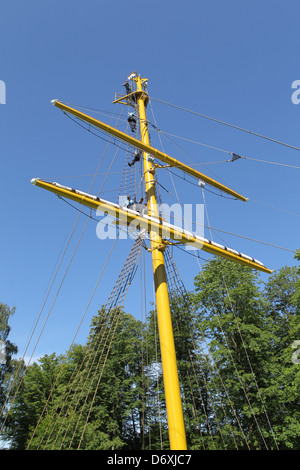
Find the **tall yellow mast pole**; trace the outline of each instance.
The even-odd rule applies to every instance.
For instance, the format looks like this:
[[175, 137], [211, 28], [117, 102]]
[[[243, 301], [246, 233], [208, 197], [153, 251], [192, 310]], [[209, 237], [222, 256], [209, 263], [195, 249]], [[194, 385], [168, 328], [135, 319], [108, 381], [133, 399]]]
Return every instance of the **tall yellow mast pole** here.
[[[152, 258], [155, 287], [159, 330], [162, 362], [167, 413], [170, 445], [171, 450], [184, 450], [187, 448], [178, 373], [170, 308], [166, 274], [163, 251], [164, 247], [163, 241], [160, 235], [156, 232], [150, 232]], [[148, 214], [153, 217], [158, 216], [158, 209], [155, 186], [154, 173], [155, 169], [146, 152], [144, 152], [143, 157], [145, 185], [147, 200]], [[141, 139], [145, 144], [149, 145], [148, 123], [147, 122], [145, 101], [147, 94], [143, 91], [142, 84], [146, 81], [137, 75], [134, 79], [135, 83], [136, 81], [138, 102], [140, 122]]]
[[155, 287], [160, 338], [163, 372], [170, 443], [171, 450], [187, 450], [179, 382], [168, 292], [163, 250], [166, 247], [161, 235], [164, 228], [168, 228], [170, 237], [177, 240], [182, 239], [182, 243], [191, 243], [208, 252], [268, 273], [273, 272], [261, 263], [253, 258], [190, 233], [169, 224], [160, 223], [156, 195], [154, 174], [155, 168], [148, 152], [152, 153], [155, 157], [171, 166], [175, 166], [188, 173], [242, 200], [247, 201], [245, 197], [228, 188], [214, 180], [187, 166], [149, 145], [148, 123], [146, 116], [146, 106], [149, 98], [142, 85], [148, 80], [132, 74], [137, 87], [136, 91], [115, 101], [120, 103], [132, 98], [138, 103], [140, 120], [141, 141], [56, 100], [51, 100], [53, 104], [65, 112], [69, 112], [78, 118], [93, 125], [143, 151], [143, 158], [145, 185], [147, 198], [148, 216], [142, 216], [134, 211], [123, 210], [115, 204], [92, 195], [55, 183], [51, 183], [34, 178], [31, 182], [38, 186], [92, 208], [99, 209], [116, 217], [120, 223], [125, 221], [125, 225], [133, 221], [138, 221], [141, 227], [145, 225], [149, 227]]

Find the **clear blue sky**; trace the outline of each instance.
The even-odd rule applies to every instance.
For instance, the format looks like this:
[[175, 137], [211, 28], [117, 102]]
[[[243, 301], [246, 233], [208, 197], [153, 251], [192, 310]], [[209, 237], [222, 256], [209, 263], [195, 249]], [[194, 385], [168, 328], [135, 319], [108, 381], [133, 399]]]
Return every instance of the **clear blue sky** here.
[[[0, 21], [1, 79], [6, 83], [6, 104], [0, 105], [1, 139], [1, 221], [0, 242], [1, 258], [0, 301], [17, 308], [11, 323], [11, 340], [17, 344], [21, 356], [32, 327], [40, 311], [55, 268], [78, 214], [54, 196], [29, 184], [32, 177], [50, 178], [94, 173], [107, 144], [77, 127], [49, 102], [57, 97], [62, 101], [115, 112], [118, 105], [113, 105], [114, 93], [123, 91], [122, 83], [133, 70], [148, 78], [150, 96], [211, 116], [299, 147], [300, 106], [291, 103], [292, 81], [300, 79], [299, 62], [299, 1], [253, 0], [249, 2], [232, 1], [157, 1], [152, 2], [83, 0], [20, 1], [2, 2]], [[300, 191], [299, 182], [300, 170], [247, 160], [206, 165], [201, 168], [251, 199], [246, 203], [224, 199], [205, 192], [211, 226], [294, 250], [300, 248], [299, 231], [300, 214], [299, 199]], [[34, 355], [66, 351], [69, 347], [112, 244], [97, 239], [95, 222], [90, 221], [51, 313]], [[153, 100], [152, 105], [158, 127], [168, 132], [253, 158], [300, 167], [300, 152], [166, 106]], [[131, 241], [119, 243], [90, 306], [78, 341], [84, 341], [91, 317], [105, 301], [130, 249]], [[295, 264], [293, 253], [220, 233], [223, 242], [259, 259], [272, 269]], [[199, 162], [225, 161], [229, 155], [183, 141], [176, 141]], [[184, 253], [173, 251], [187, 288], [193, 288], [193, 279], [199, 270], [196, 260]], [[82, 218], [77, 228], [65, 261], [44, 310], [37, 330], [39, 334], [86, 219]], [[188, 203], [203, 203], [201, 191], [176, 179], [177, 190], [182, 201]], [[140, 288], [137, 273], [136, 284], [130, 288], [126, 310], [140, 318]], [[58, 180], [64, 184], [87, 190], [93, 177]], [[152, 299], [151, 269], [148, 262], [149, 271], [147, 297], [148, 306]], [[118, 176], [113, 176], [105, 185], [106, 190], [118, 187]], [[122, 169], [124, 154], [119, 153], [112, 171]], [[173, 192], [170, 179], [162, 175], [162, 184]], [[183, 157], [165, 142], [167, 151], [179, 159]], [[93, 186], [96, 193], [102, 182], [100, 177]], [[104, 172], [109, 166], [109, 156], [103, 167]], [[36, 335], [27, 354], [35, 344]]]

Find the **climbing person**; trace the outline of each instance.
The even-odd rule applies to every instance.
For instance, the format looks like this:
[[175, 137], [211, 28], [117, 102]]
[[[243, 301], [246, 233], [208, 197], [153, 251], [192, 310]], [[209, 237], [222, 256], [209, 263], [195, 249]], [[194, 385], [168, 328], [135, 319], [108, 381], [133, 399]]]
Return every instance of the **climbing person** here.
[[131, 131], [134, 132], [135, 132], [136, 128], [136, 117], [134, 113], [132, 112], [128, 114], [128, 119], [127, 119], [129, 124], [131, 128]]
[[131, 196], [127, 196], [127, 199], [125, 203], [125, 207], [129, 207], [128, 208], [132, 206], [134, 201], [133, 200], [132, 198], [131, 200]]
[[145, 203], [147, 202], [143, 203], [141, 211], [142, 216], [144, 214], [146, 214], [147, 216], [148, 211], [147, 207], [147, 203]]
[[128, 166], [133, 166], [136, 162], [140, 161], [141, 156], [142, 152], [136, 150], [134, 154], [133, 158], [131, 162], [128, 162]]
[[140, 198], [139, 202], [137, 204], [137, 208], [138, 212], [142, 213], [143, 207], [143, 203], [144, 199], [142, 198]]
[[136, 198], [134, 198], [134, 202], [132, 207], [134, 211], [135, 210], [141, 213], [142, 213], [143, 207], [144, 206], [143, 203], [144, 199], [142, 198], [141, 197], [138, 203], [136, 200]]
[[134, 201], [132, 200], [130, 195], [129, 195], [126, 200], [124, 204], [124, 207], [127, 208], [131, 207], [133, 205]]
[[130, 94], [131, 93], [131, 89], [129, 84], [127, 79], [123, 84], [124, 88], [125, 86], [126, 94]]

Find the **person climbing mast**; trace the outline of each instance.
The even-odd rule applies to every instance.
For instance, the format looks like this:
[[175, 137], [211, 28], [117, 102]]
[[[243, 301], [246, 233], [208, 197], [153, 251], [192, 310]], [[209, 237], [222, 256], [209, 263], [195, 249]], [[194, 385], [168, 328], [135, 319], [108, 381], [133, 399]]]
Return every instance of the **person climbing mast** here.
[[123, 207], [128, 208], [129, 208], [134, 204], [134, 200], [132, 199], [130, 195], [129, 195], [125, 201]]
[[127, 120], [131, 128], [131, 131], [134, 133], [136, 130], [136, 117], [134, 112], [132, 112], [128, 114], [128, 118]]
[[140, 161], [141, 155], [142, 155], [142, 151], [137, 151], [137, 149], [134, 153], [134, 154], [133, 158], [131, 162], [128, 162], [128, 166], [133, 166], [136, 162]]
[[132, 90], [131, 89], [131, 88], [129, 84], [127, 79], [123, 84], [124, 88], [125, 86], [126, 94], [130, 94]]

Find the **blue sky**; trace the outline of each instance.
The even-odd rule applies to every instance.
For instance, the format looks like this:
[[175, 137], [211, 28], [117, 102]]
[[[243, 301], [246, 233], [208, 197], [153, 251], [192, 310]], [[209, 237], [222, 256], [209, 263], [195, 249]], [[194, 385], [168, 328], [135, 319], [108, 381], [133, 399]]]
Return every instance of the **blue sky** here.
[[[148, 78], [153, 114], [149, 110], [148, 118], [164, 131], [252, 158], [300, 167], [300, 152], [162, 104], [156, 98], [210, 116], [299, 147], [300, 106], [292, 103], [292, 81], [300, 79], [298, 58], [299, 42], [299, 3], [265, 0], [246, 2], [232, 1], [172, 1], [130, 2], [85, 0], [12, 1], [1, 4], [0, 29], [1, 69], [0, 78], [6, 85], [6, 104], [0, 104], [1, 142], [1, 222], [0, 239], [1, 261], [1, 302], [16, 307], [10, 338], [19, 348], [19, 356], [23, 353], [32, 328], [40, 312], [55, 269], [79, 214], [51, 194], [30, 185], [31, 178], [40, 176], [87, 191], [93, 177], [59, 178], [64, 177], [94, 174], [107, 144], [78, 127], [49, 103], [55, 97], [66, 102], [118, 113], [122, 107], [112, 104], [115, 92], [123, 92], [122, 83], [133, 70]], [[226, 163], [227, 154], [182, 140], [175, 140], [199, 163], [207, 163], [200, 169], [250, 198], [247, 203], [226, 199], [204, 192], [211, 226], [292, 250], [300, 248], [299, 169], [248, 160]], [[112, 243], [96, 238], [96, 222], [90, 221], [61, 288], [59, 287], [86, 220], [81, 217], [26, 356], [36, 347], [34, 355], [66, 351], [70, 345], [97, 281]], [[131, 247], [132, 241], [119, 241], [90, 306], [76, 341], [85, 341], [91, 317], [106, 300]], [[295, 264], [292, 252], [215, 232], [215, 241], [223, 242], [259, 259], [272, 269]], [[200, 271], [196, 259], [174, 249], [174, 256], [187, 288], [193, 288], [193, 278]], [[183, 203], [203, 203], [202, 191], [176, 178], [176, 189]], [[140, 272], [128, 294], [126, 310], [141, 318]], [[147, 305], [152, 301], [151, 265], [147, 254]], [[107, 191], [119, 187], [120, 175], [115, 173], [107, 180], [103, 189]], [[164, 140], [165, 150], [176, 158], [183, 158], [178, 149]], [[111, 170], [116, 172], [123, 168], [124, 153], [120, 151]], [[162, 174], [160, 182], [172, 193], [174, 188], [167, 174]], [[102, 172], [106, 171], [115, 152], [115, 147], [103, 162]], [[98, 176], [91, 191], [97, 193], [103, 181]], [[48, 315], [49, 319], [39, 341], [38, 336]], [[162, 196], [172, 203], [170, 196], [162, 190]], [[111, 118], [101, 116], [104, 121], [113, 124]], [[154, 131], [153, 143], [160, 145]]]

